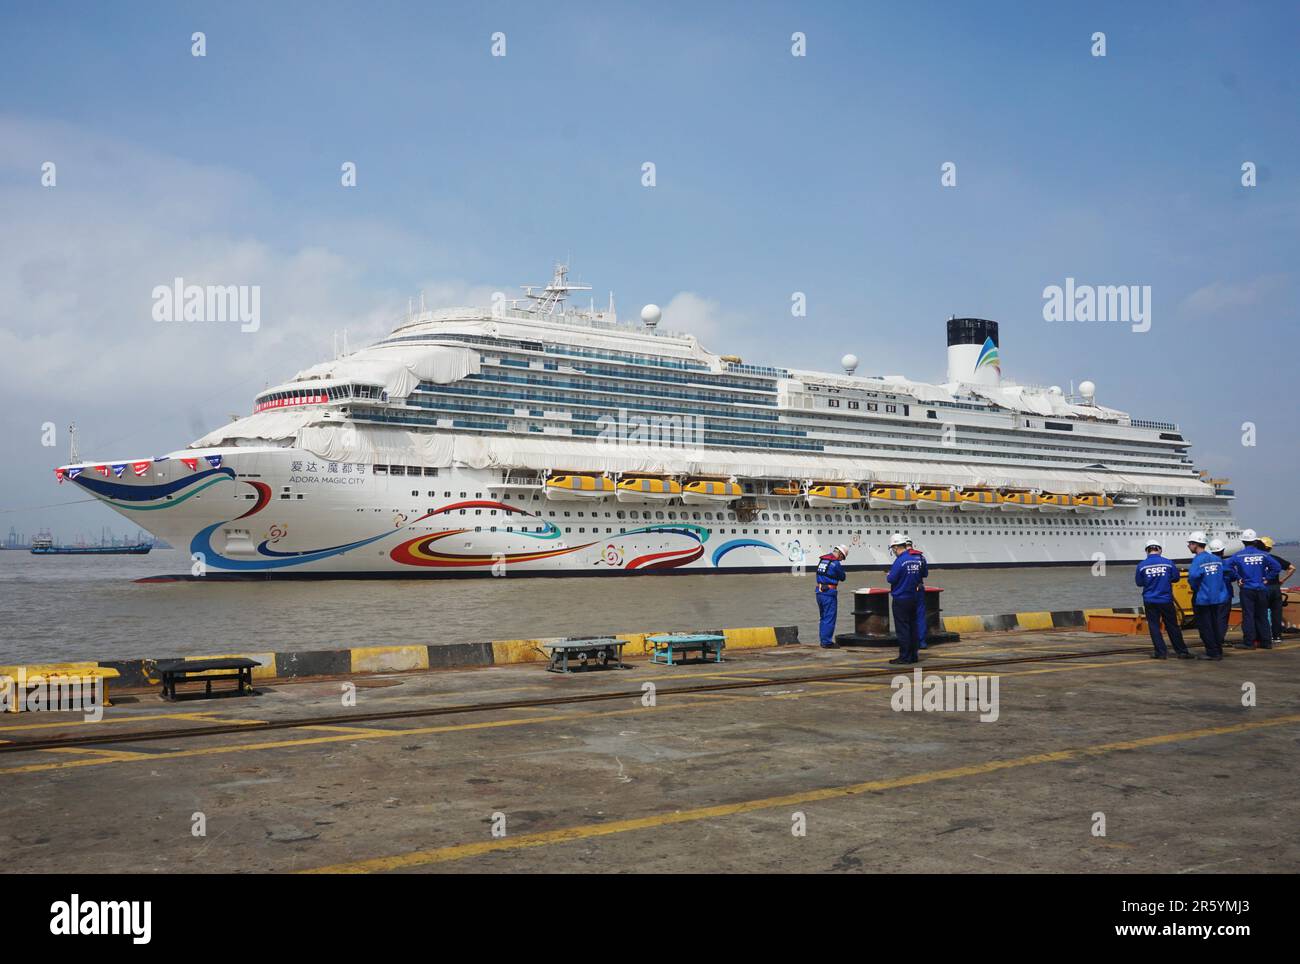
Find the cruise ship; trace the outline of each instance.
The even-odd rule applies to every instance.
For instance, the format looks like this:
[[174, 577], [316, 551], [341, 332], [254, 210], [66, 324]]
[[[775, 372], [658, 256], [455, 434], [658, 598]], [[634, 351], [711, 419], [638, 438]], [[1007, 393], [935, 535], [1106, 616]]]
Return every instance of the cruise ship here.
[[196, 574], [315, 577], [556, 575], [797, 571], [837, 544], [847, 545], [849, 569], [885, 567], [889, 534], [905, 532], [938, 567], [1087, 565], [1138, 561], [1152, 535], [1174, 556], [1185, 556], [1185, 534], [1199, 528], [1232, 544], [1239, 535], [1227, 482], [1197, 471], [1177, 424], [1136, 417], [1098, 403], [1092, 381], [1070, 391], [1003, 380], [998, 322], [976, 318], [947, 319], [947, 381], [932, 385], [897, 375], [861, 375], [851, 354], [836, 373], [792, 370], [707, 350], [692, 334], [667, 331], [657, 307], [646, 305], [637, 324], [620, 321], [614, 308], [576, 308], [566, 266], [557, 264], [551, 281], [482, 308], [409, 309], [385, 339], [313, 366], [255, 396], [250, 413], [167, 455], [75, 463], [54, 470], [155, 536], [190, 552]]

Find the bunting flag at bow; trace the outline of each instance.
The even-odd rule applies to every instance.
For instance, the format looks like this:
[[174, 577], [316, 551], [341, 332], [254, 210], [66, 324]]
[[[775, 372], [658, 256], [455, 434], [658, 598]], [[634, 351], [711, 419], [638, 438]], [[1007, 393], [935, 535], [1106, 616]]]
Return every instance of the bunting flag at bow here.
[[62, 468], [55, 468], [54, 471], [59, 484], [63, 483], [65, 476], [65, 470]]
[[105, 477], [107, 477], [109, 473], [109, 467], [105, 464], [95, 466], [95, 470]]
[[197, 458], [182, 458], [179, 460], [192, 471], [197, 470]]
[[115, 477], [120, 478], [122, 477], [126, 468], [126, 464], [124, 463], [112, 464], [112, 470]]
[[222, 462], [222, 455], [210, 455], [205, 457], [210, 466], [215, 469], [220, 467]]
[[82, 467], [73, 467], [67, 469], [66, 474], [69, 479], [75, 480], [84, 470]]
[[135, 475], [138, 477], [146, 475], [152, 462], [145, 460], [131, 463], [131, 467]]

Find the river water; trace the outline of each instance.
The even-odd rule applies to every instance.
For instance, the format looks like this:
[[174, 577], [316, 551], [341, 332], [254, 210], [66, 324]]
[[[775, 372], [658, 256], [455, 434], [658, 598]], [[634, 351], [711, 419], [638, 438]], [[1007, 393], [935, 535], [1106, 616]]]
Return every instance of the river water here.
[[[188, 571], [188, 558], [176, 550], [159, 550], [144, 556], [34, 556], [20, 551], [0, 551], [0, 663], [175, 656], [234, 652], [330, 649], [370, 645], [439, 644], [513, 638], [798, 624], [804, 642], [816, 641], [817, 613], [811, 574], [634, 576], [619, 578], [522, 578], [136, 583], [142, 577]], [[1130, 565], [1094, 577], [1090, 568], [933, 570], [928, 585], [944, 588], [943, 611], [950, 615], [1139, 605]], [[853, 573], [841, 589], [839, 632], [852, 631], [852, 588], [885, 585], [882, 572]]]

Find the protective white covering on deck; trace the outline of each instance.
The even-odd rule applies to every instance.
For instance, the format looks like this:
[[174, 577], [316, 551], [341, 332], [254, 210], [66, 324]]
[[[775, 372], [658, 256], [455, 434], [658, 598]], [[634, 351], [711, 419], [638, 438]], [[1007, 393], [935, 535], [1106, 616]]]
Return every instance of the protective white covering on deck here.
[[919, 460], [901, 461], [840, 456], [784, 455], [709, 448], [643, 446], [596, 439], [585, 440], [557, 437], [499, 437], [440, 432], [421, 432], [395, 427], [343, 423], [306, 425], [299, 432], [298, 445], [329, 461], [394, 463], [425, 466], [578, 471], [694, 475], [733, 475], [743, 478], [804, 479], [975, 487], [1031, 488], [1074, 494], [1102, 491], [1141, 494], [1211, 496], [1213, 488], [1193, 478], [1043, 468], [1007, 467]]
[[391, 398], [406, 398], [423, 381], [445, 385], [480, 371], [481, 357], [477, 350], [461, 346], [442, 345], [416, 346], [395, 344], [373, 346], [340, 358], [318, 364], [298, 373], [288, 387], [298, 387], [298, 383], [327, 379], [339, 382], [352, 382], [382, 386]]
[[293, 440], [304, 425], [321, 418], [322, 412], [318, 409], [308, 410], [269, 410], [243, 417], [212, 431], [191, 443], [187, 448], [205, 448], [251, 440], [279, 441], [284, 440]]

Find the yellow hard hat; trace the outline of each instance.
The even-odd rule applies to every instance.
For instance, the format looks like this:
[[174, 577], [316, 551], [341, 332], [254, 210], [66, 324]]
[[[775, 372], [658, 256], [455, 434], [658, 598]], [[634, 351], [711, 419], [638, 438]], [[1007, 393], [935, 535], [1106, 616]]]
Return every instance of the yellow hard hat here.
[[1265, 549], [1271, 551], [1275, 544], [1274, 538], [1264, 536], [1259, 539], [1264, 545]]

